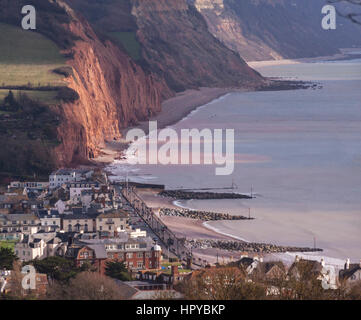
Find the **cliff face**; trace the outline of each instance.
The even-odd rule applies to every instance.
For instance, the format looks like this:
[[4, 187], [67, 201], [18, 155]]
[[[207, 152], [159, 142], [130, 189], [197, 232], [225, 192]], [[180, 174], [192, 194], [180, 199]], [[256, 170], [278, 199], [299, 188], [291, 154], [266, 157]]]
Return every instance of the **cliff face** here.
[[271, 60], [275, 59], [311, 57], [335, 54], [339, 48], [350, 47], [354, 45], [361, 45], [361, 39], [355, 35], [360, 34], [360, 27], [343, 18], [338, 17], [337, 30], [328, 31], [321, 29], [321, 23], [322, 17], [321, 8], [326, 4], [325, 0], [218, 0], [189, 0], [206, 19], [210, 32], [231, 49], [237, 51], [246, 61], [259, 60]]
[[[206, 22], [199, 12], [185, 0], [125, 0], [120, 2], [113, 0], [97, 5], [86, 0], [69, 0], [69, 4], [86, 17], [86, 18], [103, 38], [111, 38], [111, 36], [122, 39], [125, 46], [129, 45], [125, 36], [131, 34], [135, 39], [140, 51], [138, 62], [145, 71], [152, 72], [165, 79], [169, 87], [176, 91], [182, 91], [190, 88], [205, 87], [221, 87], [240, 86], [261, 82], [262, 78], [241, 59], [238, 54], [232, 51], [219, 41], [209, 32]], [[102, 15], [96, 14], [102, 8]]]
[[240, 86], [247, 85], [252, 82], [261, 82], [261, 77], [244, 62], [235, 52], [228, 49], [214, 37], [209, 32], [205, 21], [195, 8], [188, 5], [187, 0], [132, 0], [133, 6], [132, 11], [138, 26], [137, 36], [142, 45], [143, 51], [143, 57], [152, 71], [163, 76], [171, 88], [177, 91], [203, 86], [214, 87]]
[[96, 156], [105, 140], [111, 140], [120, 137], [120, 130], [140, 120], [144, 120], [160, 111], [162, 100], [172, 96], [172, 92], [163, 81], [153, 74], [147, 74], [124, 53], [109, 41], [102, 43], [87, 22], [83, 19], [73, 19], [71, 23], [66, 26], [72, 34], [79, 38], [71, 50], [73, 58], [67, 62], [73, 67], [74, 76], [68, 79], [68, 85], [78, 93], [80, 97], [75, 103], [63, 103], [57, 110], [62, 117], [61, 124], [58, 129], [59, 137], [62, 143], [57, 147], [56, 152], [58, 160], [58, 165], [66, 165]]
[[[237, 53], [229, 49], [209, 32], [206, 21], [198, 11], [185, 0], [114, 0], [100, 1], [78, 0], [38, 0], [29, 2], [25, 0], [0, 0], [0, 21], [19, 27], [22, 5], [33, 4], [37, 9], [37, 32], [56, 43], [67, 59], [67, 64], [72, 67], [71, 73], [66, 79], [71, 94], [79, 99], [63, 102], [47, 108], [56, 121], [50, 124], [44, 123], [49, 127], [44, 134], [40, 134], [36, 137], [30, 133], [23, 138], [24, 145], [30, 145], [31, 136], [41, 144], [45, 154], [56, 154], [53, 160], [45, 155], [38, 160], [35, 171], [42, 167], [41, 163], [48, 160], [47, 172], [49, 167], [70, 166], [84, 162], [98, 155], [105, 141], [120, 137], [121, 129], [146, 119], [160, 111], [162, 101], [173, 96], [175, 92], [197, 87], [220, 87], [257, 86], [263, 83], [263, 78], [246, 64]], [[24, 162], [38, 154], [40, 149], [35, 146], [29, 152]], [[52, 131], [56, 131], [55, 138]]]

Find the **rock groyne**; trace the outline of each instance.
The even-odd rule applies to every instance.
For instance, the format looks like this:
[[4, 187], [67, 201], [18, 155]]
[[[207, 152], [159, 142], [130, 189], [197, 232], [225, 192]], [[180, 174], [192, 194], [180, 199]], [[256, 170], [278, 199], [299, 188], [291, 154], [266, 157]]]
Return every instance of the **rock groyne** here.
[[190, 239], [186, 241], [186, 246], [193, 249], [200, 249], [215, 248], [224, 250], [235, 251], [249, 252], [260, 253], [274, 253], [297, 252], [319, 252], [324, 250], [317, 248], [301, 247], [285, 246], [278, 246], [273, 244], [257, 243], [251, 243], [239, 241], [225, 240], [198, 239], [197, 239]]
[[161, 208], [159, 212], [160, 216], [171, 216], [188, 218], [200, 220], [204, 221], [227, 220], [252, 220], [255, 218], [250, 218], [243, 216], [239, 216], [223, 213], [219, 213], [202, 211], [183, 209], [182, 209]]
[[196, 192], [192, 191], [172, 190], [166, 190], [159, 193], [160, 196], [173, 198], [181, 200], [201, 200], [224, 199], [252, 199], [252, 197], [245, 195], [237, 193], [228, 193], [206, 192]]

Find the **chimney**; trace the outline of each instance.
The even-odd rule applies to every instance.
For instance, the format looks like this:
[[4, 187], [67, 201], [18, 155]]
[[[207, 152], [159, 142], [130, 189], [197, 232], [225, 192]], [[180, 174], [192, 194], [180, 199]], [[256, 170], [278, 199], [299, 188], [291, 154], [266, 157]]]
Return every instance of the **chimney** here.
[[323, 258], [322, 257], [320, 262], [322, 267], [325, 267], [325, 262]]
[[191, 257], [188, 257], [187, 260], [187, 269], [191, 269], [192, 267], [193, 259], [192, 255]]
[[345, 265], [345, 269], [348, 270], [350, 267], [350, 260], [349, 257], [346, 261]]
[[172, 276], [177, 276], [179, 275], [178, 266], [179, 265], [172, 265], [171, 268], [171, 272]]

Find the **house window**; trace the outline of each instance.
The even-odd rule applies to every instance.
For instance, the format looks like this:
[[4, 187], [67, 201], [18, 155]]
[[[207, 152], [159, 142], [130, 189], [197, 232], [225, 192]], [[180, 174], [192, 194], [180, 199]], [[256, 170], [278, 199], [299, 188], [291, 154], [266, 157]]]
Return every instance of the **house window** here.
[[84, 252], [83, 256], [84, 256], [85, 259], [88, 259], [89, 257], [89, 253], [88, 252]]
[[133, 253], [127, 253], [127, 258], [133, 258]]
[[112, 227], [110, 225], [109, 228], [110, 232], [112, 229]]
[[102, 231], [102, 226], [101, 227], [100, 225], [99, 230]]
[[72, 225], [70, 223], [68, 226], [68, 231], [71, 232], [72, 232]]
[[143, 253], [142, 252], [138, 252], [137, 255], [138, 258], [142, 258], [143, 257]]
[[137, 268], [143, 268], [143, 263], [141, 262], [137, 262]]

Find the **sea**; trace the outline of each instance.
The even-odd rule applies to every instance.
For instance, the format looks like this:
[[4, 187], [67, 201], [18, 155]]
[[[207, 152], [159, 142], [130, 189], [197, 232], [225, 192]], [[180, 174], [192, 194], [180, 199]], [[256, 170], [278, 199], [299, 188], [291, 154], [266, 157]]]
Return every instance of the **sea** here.
[[[165, 184], [168, 189], [227, 188], [233, 185], [233, 189], [222, 191], [250, 194], [255, 198], [247, 200], [201, 200], [175, 201], [176, 205], [186, 208], [251, 216], [256, 219], [249, 221], [219, 221], [207, 222], [205, 226], [218, 232], [246, 241], [271, 243], [282, 245], [323, 248], [324, 252], [309, 254], [310, 258], [318, 259], [323, 258], [329, 263], [341, 266], [348, 257], [355, 263], [361, 260], [361, 58], [339, 61], [321, 61], [309, 63], [296, 63], [258, 67], [257, 71], [266, 77], [310, 81], [318, 85], [313, 88], [298, 90], [262, 92], [242, 92], [230, 93], [199, 108], [171, 127], [178, 132], [182, 129], [235, 129], [235, 167], [232, 176], [215, 176], [215, 165], [129, 165], [120, 160], [115, 162], [107, 169], [114, 174], [113, 179], [121, 180], [127, 175], [131, 181]], [[130, 158], [134, 150], [134, 145], [127, 151]], [[289, 254], [289, 259], [294, 259], [294, 254]]]

